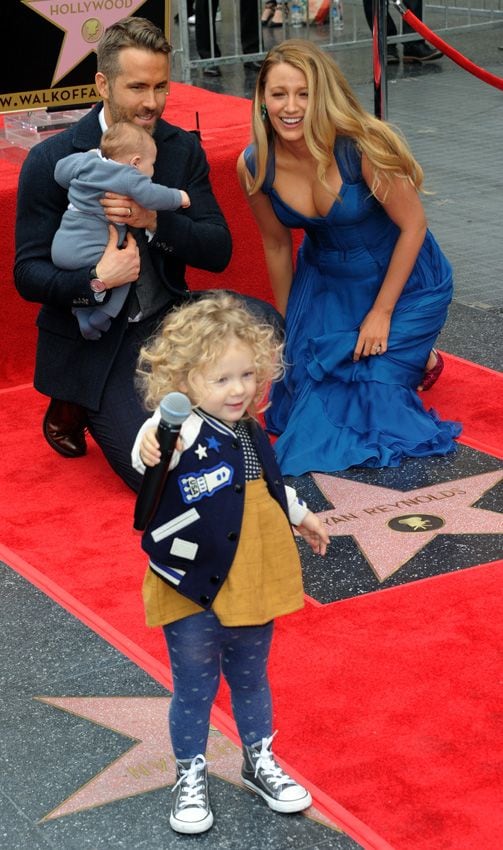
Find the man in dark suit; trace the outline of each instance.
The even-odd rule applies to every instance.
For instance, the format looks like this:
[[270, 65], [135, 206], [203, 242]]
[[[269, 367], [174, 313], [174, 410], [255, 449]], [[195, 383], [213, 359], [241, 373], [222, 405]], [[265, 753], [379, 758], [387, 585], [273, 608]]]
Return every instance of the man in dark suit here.
[[[145, 414], [135, 390], [134, 379], [138, 350], [173, 305], [189, 297], [184, 275], [186, 264], [213, 272], [223, 271], [230, 259], [232, 249], [230, 232], [210, 186], [207, 160], [196, 135], [162, 121], [168, 84], [170, 46], [161, 30], [145, 19], [132, 17], [109, 26], [99, 44], [96, 85], [104, 104], [94, 108], [73, 127], [42, 142], [30, 151], [20, 175], [17, 209], [15, 279], [17, 289], [23, 298], [43, 304], [38, 317], [38, 342], [34, 387], [52, 398], [43, 423], [44, 435], [54, 449], [68, 458], [86, 453], [84, 427], [88, 428], [116, 472], [136, 491], [141, 477], [131, 468], [130, 451]], [[102, 131], [117, 120], [129, 120], [153, 133], [158, 152], [153, 181], [186, 189], [192, 201], [189, 210], [156, 213], [142, 208], [129, 198], [111, 195], [102, 201], [109, 220], [130, 227], [125, 248], [118, 250], [112, 226], [109, 244], [96, 267], [70, 271], [59, 270], [51, 263], [51, 242], [67, 204], [66, 192], [53, 180], [56, 161], [73, 152], [98, 147]], [[71, 309], [103, 303], [114, 287], [134, 282], [123, 309], [99, 340], [84, 340]]]

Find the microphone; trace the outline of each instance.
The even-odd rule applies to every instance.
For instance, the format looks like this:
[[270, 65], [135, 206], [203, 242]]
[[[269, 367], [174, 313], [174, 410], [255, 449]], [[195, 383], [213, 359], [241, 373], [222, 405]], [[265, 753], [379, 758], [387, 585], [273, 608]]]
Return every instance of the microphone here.
[[185, 394], [178, 392], [172, 392], [163, 397], [160, 403], [161, 418], [157, 430], [157, 437], [160, 445], [161, 459], [159, 463], [153, 467], [146, 468], [136, 502], [134, 517], [134, 529], [140, 531], [145, 529], [157, 508], [166, 482], [171, 459], [182, 424], [191, 412], [192, 408], [190, 400]]

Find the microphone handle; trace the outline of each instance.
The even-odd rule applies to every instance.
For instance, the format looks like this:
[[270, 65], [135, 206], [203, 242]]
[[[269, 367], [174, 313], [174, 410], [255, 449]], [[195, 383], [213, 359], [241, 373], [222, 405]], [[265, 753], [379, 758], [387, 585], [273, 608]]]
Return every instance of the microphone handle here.
[[156, 511], [165, 485], [173, 452], [176, 446], [176, 442], [180, 432], [180, 424], [172, 425], [161, 419], [158, 426], [157, 435], [161, 452], [161, 461], [155, 466], [146, 468], [136, 502], [133, 526], [135, 530], [143, 531]]

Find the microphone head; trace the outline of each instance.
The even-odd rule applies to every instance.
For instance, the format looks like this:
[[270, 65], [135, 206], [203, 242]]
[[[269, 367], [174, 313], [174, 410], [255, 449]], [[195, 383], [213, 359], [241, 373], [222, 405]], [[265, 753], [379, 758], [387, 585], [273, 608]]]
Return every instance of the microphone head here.
[[185, 394], [178, 392], [171, 392], [164, 396], [160, 403], [160, 407], [161, 419], [170, 425], [181, 425], [190, 414], [192, 410], [192, 405], [190, 399]]

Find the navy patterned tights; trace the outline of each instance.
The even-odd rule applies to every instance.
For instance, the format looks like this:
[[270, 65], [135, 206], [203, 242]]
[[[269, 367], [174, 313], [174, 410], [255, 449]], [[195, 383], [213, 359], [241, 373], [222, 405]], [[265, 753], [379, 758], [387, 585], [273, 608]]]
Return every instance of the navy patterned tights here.
[[233, 713], [243, 745], [250, 745], [272, 734], [272, 700], [267, 674], [267, 664], [273, 632], [273, 621], [261, 626], [223, 627], [212, 611], [205, 611], [177, 621], [163, 627], [168, 647], [174, 683], [174, 693], [170, 707], [169, 722], [172, 745], [176, 759], [191, 759], [200, 753], [205, 753], [208, 738], [210, 713], [218, 688], [222, 671], [230, 687]]

